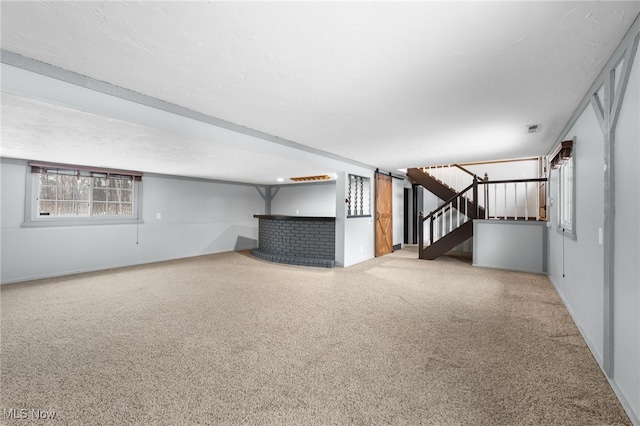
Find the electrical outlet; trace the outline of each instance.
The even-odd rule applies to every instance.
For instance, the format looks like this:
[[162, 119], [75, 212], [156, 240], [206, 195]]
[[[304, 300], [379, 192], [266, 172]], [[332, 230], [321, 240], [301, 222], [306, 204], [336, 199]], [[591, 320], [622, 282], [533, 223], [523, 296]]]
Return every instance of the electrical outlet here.
[[156, 213], [156, 219], [159, 220], [161, 219], [161, 213]]

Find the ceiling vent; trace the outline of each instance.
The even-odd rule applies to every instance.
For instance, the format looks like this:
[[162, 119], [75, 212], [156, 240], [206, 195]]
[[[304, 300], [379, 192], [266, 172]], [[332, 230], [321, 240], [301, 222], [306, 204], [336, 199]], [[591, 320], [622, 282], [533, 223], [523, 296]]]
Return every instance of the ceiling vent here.
[[526, 133], [530, 134], [533, 133], [538, 133], [540, 129], [541, 125], [539, 124], [533, 124], [531, 125], [527, 125], [526, 128], [527, 128]]
[[289, 178], [293, 181], [299, 182], [300, 181], [316, 181], [329, 180], [332, 178], [328, 175], [316, 175], [318, 176], [313, 176], [295, 177]]

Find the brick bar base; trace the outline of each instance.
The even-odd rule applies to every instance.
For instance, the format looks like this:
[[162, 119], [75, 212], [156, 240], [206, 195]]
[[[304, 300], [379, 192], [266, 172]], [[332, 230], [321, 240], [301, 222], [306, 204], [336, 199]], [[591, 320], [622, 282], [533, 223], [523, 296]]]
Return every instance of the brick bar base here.
[[266, 215], [255, 215], [259, 220], [259, 248], [251, 251], [252, 255], [273, 262], [296, 265], [326, 267], [335, 267], [335, 218], [327, 217], [313, 217]]

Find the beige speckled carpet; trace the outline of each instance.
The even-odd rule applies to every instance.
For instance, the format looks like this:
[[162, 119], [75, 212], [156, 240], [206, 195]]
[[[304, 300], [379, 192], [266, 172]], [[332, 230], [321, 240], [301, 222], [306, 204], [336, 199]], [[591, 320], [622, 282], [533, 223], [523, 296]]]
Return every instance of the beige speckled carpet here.
[[[436, 261], [420, 261], [412, 247], [350, 268], [319, 269], [271, 264], [240, 253], [230, 253], [5, 286], [1, 287], [1, 419], [4, 424], [153, 424], [376, 425], [383, 424], [414, 425], [614, 425], [630, 423], [546, 276], [475, 268], [460, 259], [444, 257]], [[36, 420], [34, 410], [55, 411], [53, 421]], [[26, 415], [21, 421], [6, 418]]]

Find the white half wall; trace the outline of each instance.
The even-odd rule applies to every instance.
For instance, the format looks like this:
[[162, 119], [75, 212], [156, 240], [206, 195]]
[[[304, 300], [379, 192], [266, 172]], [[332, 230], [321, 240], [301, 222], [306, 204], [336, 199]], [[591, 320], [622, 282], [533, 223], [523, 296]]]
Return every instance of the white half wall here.
[[476, 266], [537, 273], [546, 273], [546, 222], [489, 220], [474, 220], [473, 257], [473, 265]]
[[[250, 186], [148, 175], [142, 178], [142, 224], [78, 226], [22, 227], [24, 219], [26, 183], [28, 168], [26, 163], [3, 159], [0, 164], [1, 186], [1, 283], [7, 283], [126, 266], [257, 247], [257, 221], [252, 215], [264, 212], [264, 202], [254, 187]], [[161, 213], [161, 219], [156, 219], [156, 213]]]

